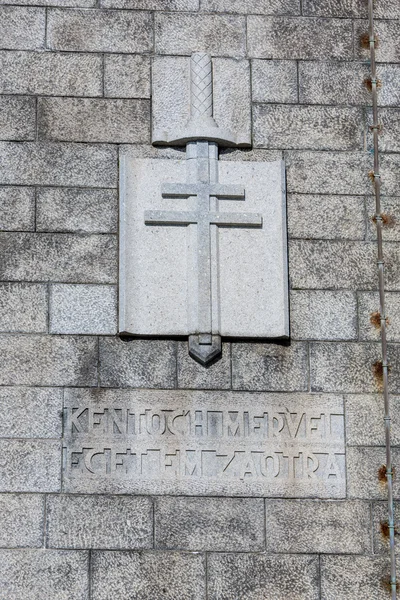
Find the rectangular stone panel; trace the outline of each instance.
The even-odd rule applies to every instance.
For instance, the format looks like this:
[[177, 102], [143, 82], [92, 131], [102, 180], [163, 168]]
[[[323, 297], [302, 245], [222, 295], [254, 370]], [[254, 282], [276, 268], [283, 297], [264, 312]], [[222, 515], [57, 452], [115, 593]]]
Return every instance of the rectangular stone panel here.
[[[252, 60], [252, 98], [253, 102], [287, 103], [298, 103], [297, 63], [295, 61], [273, 60]], [[275, 85], [278, 80], [280, 85]]]
[[[385, 443], [384, 408], [383, 396], [380, 394], [355, 394], [346, 396], [345, 404], [346, 410], [346, 440], [348, 445], [355, 446], [383, 446]], [[400, 397], [396, 396], [390, 396], [391, 416], [391, 441], [393, 445], [400, 446]]]
[[36, 136], [36, 102], [34, 98], [0, 97], [0, 140], [12, 140], [19, 141], [34, 140]]
[[63, 488], [66, 493], [106, 493], [180, 495], [339, 497], [345, 496], [345, 465], [343, 399], [336, 396], [281, 395], [226, 392], [206, 392], [94, 390], [69, 389], [65, 395], [63, 454]]
[[43, 544], [43, 540], [45, 505], [45, 495], [21, 494], [0, 494], [0, 548], [35, 547], [41, 547]]
[[[378, 320], [378, 327], [375, 326], [375, 320], [376, 314], [380, 307], [379, 298], [379, 292], [358, 292], [359, 331], [360, 341], [380, 341], [380, 323]], [[400, 342], [400, 294], [397, 292], [386, 292], [385, 297], [385, 313], [388, 320], [386, 330], [387, 340], [391, 342]], [[371, 322], [371, 316], [372, 317], [374, 325]]]
[[47, 332], [48, 326], [48, 288], [46, 284], [16, 283], [0, 283], [0, 331], [10, 333], [40, 333]]
[[[382, 532], [381, 524], [388, 524], [388, 502], [376, 502], [372, 504], [373, 528], [373, 541], [374, 553], [388, 556], [390, 551], [389, 535], [386, 535], [386, 531]], [[399, 518], [400, 512], [400, 503], [396, 502], [394, 505], [395, 525], [395, 529], [398, 533], [400, 522]], [[398, 556], [400, 553], [400, 548], [398, 543], [395, 543], [395, 551]]]
[[227, 12], [249, 14], [286, 15], [300, 15], [300, 0], [200, 0], [200, 7], [202, 11], [219, 12]]
[[19, 387], [15, 386], [9, 387], [0, 386], [0, 403], [2, 411], [0, 422], [0, 438], [60, 438], [62, 433], [62, 401], [63, 393], [61, 388]]
[[[42, 6], [73, 7], [82, 7], [89, 8], [93, 7], [97, 4], [97, 0], [18, 0], [18, 4], [23, 5], [33, 5], [37, 6], [39, 4]], [[16, 0], [0, 0], [0, 4], [14, 4]]]
[[175, 11], [197, 11], [199, 7], [199, 0], [100, 0], [100, 3], [103, 8], [118, 8], [125, 9], [148, 10]]
[[[400, 20], [389, 20], [383, 19], [381, 20], [375, 19], [374, 23], [375, 33], [378, 38], [381, 42], [376, 50], [376, 58], [377, 62], [388, 63], [396, 63], [400, 62], [400, 50], [398, 42], [400, 31]], [[360, 46], [359, 42], [360, 38], [368, 29], [368, 20], [355, 21], [354, 28], [354, 34], [356, 42], [355, 47], [355, 56], [364, 59], [369, 58], [369, 48], [365, 49]]]
[[0, 439], [0, 454], [1, 458], [0, 469], [0, 492], [36, 492], [45, 493], [59, 492], [61, 485], [61, 442], [54, 440], [24, 440]]
[[34, 188], [24, 187], [0, 187], [0, 230], [9, 231], [34, 231], [35, 227], [35, 192]]
[[46, 22], [45, 9], [36, 7], [29, 8], [18, 6], [0, 6], [0, 44], [2, 49], [35, 50], [43, 48], [45, 43], [45, 24]]
[[[303, 14], [309, 16], [336, 17], [365, 17], [366, 13], [366, 5], [364, 0], [303, 0]], [[400, 18], [400, 6], [397, 0], [380, 0], [374, 4], [374, 18], [396, 19]]]
[[146, 56], [119, 54], [109, 54], [104, 56], [104, 94], [106, 97], [119, 98], [150, 98], [150, 58]]
[[[379, 471], [381, 467], [386, 465], [386, 455], [384, 446], [378, 447], [373, 447], [356, 446], [347, 448], [347, 474], [348, 498], [356, 498], [378, 500], [383, 500], [387, 499], [387, 483], [379, 477]], [[397, 473], [400, 471], [400, 449], [396, 447], [392, 449], [392, 463]], [[395, 499], [400, 499], [400, 485], [399, 478], [395, 476], [393, 484], [393, 494]]]

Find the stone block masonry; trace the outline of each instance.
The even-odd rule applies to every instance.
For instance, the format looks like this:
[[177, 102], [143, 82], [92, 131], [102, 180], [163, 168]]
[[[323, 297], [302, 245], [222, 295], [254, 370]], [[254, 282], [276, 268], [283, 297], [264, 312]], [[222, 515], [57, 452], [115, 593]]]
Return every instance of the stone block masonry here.
[[[0, 600], [338, 600], [386, 600], [389, 569], [385, 532], [387, 488], [378, 472], [385, 463], [382, 382], [373, 364], [380, 358], [379, 331], [370, 320], [378, 308], [373, 190], [368, 172], [372, 169], [370, 95], [364, 80], [369, 77], [368, 50], [360, 48], [360, 36], [367, 31], [367, 2], [363, 0], [0, 0]], [[151, 146], [153, 132], [177, 128], [188, 108], [186, 67], [193, 50], [211, 53], [214, 67], [214, 116], [218, 124], [242, 133], [253, 148], [220, 150], [220, 163], [251, 162], [285, 160], [289, 256], [290, 340], [277, 344], [269, 340], [224, 339], [222, 359], [204, 368], [188, 356], [186, 340], [118, 338], [119, 161], [125, 156], [182, 160], [183, 149]], [[393, 217], [384, 234], [394, 466], [400, 474], [400, 45], [400, 1], [375, 0], [380, 118], [385, 126], [380, 136], [383, 211]], [[400, 529], [400, 479], [394, 481], [396, 527]]]

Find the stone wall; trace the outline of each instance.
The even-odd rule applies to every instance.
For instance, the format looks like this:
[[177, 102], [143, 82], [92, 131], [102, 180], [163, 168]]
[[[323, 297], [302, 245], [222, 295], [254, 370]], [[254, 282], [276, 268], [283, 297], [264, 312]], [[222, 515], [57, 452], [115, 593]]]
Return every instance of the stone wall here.
[[[388, 546], [379, 526], [385, 519], [386, 486], [378, 481], [378, 468], [384, 463], [383, 406], [372, 364], [380, 358], [379, 332], [370, 325], [370, 314], [378, 309], [374, 204], [368, 171], [371, 167], [370, 96], [363, 82], [370, 70], [358, 40], [367, 27], [367, 0], [18, 0], [0, 0], [0, 329], [0, 600], [164, 600], [380, 600], [390, 595], [382, 582], [388, 579]], [[223, 358], [206, 370], [188, 357], [186, 342], [169, 340], [120, 340], [117, 336], [118, 221], [118, 156], [133, 144], [138, 156], [158, 156], [150, 143], [151, 107], [151, 59], [157, 55], [188, 55], [199, 48], [215, 56], [247, 60], [251, 66], [253, 150], [222, 152], [221, 160], [274, 160], [283, 156], [287, 166], [291, 344], [225, 343]], [[182, 390], [226, 390], [270, 393], [303, 406], [304, 396], [329, 400], [333, 394], [344, 407], [347, 469], [345, 497], [338, 500], [307, 497], [207, 497], [118, 493], [76, 493], [62, 472], [63, 403], [71, 388], [114, 388], [122, 396], [127, 388], [164, 390], [167, 399]], [[400, 217], [400, 3], [396, 0], [376, 0], [381, 115], [383, 210]], [[400, 224], [385, 229], [392, 401], [394, 414], [393, 443], [400, 447], [400, 246]], [[399, 448], [394, 448], [394, 463], [399, 464]], [[399, 481], [394, 494], [400, 500]]]

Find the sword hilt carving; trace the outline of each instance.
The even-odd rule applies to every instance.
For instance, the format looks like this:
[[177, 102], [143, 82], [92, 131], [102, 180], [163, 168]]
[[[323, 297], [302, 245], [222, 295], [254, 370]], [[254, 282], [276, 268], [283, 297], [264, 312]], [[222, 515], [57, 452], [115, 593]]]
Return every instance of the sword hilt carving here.
[[191, 119], [197, 119], [203, 117], [213, 117], [213, 94], [212, 71], [212, 63], [210, 55], [198, 52], [191, 55], [190, 78], [190, 87], [191, 91], [190, 106]]

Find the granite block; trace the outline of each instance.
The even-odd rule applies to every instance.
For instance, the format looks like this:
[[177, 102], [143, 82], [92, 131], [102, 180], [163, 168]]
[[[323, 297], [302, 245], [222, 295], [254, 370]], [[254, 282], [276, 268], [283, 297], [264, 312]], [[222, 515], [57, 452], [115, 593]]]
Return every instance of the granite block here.
[[109, 600], [110, 596], [114, 600], [124, 600], [129, 597], [144, 600], [154, 600], [158, 598], [169, 600], [205, 600], [205, 557], [198, 553], [158, 552], [143, 552], [139, 553], [119, 552], [94, 552], [92, 556], [92, 600]]
[[[78, 7], [91, 8], [96, 5], [96, 0], [18, 0], [18, 5], [32, 5], [36, 6], [39, 4], [42, 6], [47, 6], [68, 7]], [[14, 4], [16, 0], [0, 0], [0, 4]]]
[[109, 145], [98, 145], [66, 143], [0, 142], [0, 184], [56, 186], [117, 187], [117, 147]]
[[[348, 394], [345, 399], [346, 407], [346, 436], [347, 444], [351, 446], [383, 446], [385, 442], [384, 413], [383, 395], [361, 394], [352, 395]], [[400, 398], [394, 396], [390, 397], [391, 416], [392, 420], [391, 425], [391, 438], [393, 445], [400, 446]]]
[[1, 550], [0, 555], [0, 586], [6, 600], [38, 600], [38, 598], [48, 598], [52, 600], [89, 600], [89, 583], [88, 578], [89, 552], [56, 551], [58, 550], [31, 549], [33, 550]]
[[149, 10], [174, 11], [196, 11], [199, 7], [199, 0], [100, 0], [101, 6], [105, 8], [119, 8], [126, 9]]
[[117, 290], [115, 286], [103, 285], [67, 285], [57, 284], [50, 287], [50, 333], [61, 334], [78, 334], [111, 335], [115, 334], [117, 330]]
[[149, 57], [137, 55], [113, 54], [109, 54], [104, 56], [104, 93], [105, 97], [120, 98], [150, 98], [150, 61]]
[[307, 344], [299, 342], [293, 342], [288, 346], [273, 344], [256, 344], [236, 343], [232, 344], [232, 367], [233, 389], [252, 390], [288, 391], [308, 390], [308, 353]]
[[[297, 65], [295, 61], [273, 60], [252, 60], [252, 98], [253, 102], [288, 103], [298, 103], [297, 74]], [[275, 85], [278, 80], [280, 85]]]
[[114, 235], [93, 235], [55, 234], [7, 233], [0, 233], [0, 247], [2, 255], [2, 262], [0, 266], [0, 277], [6, 280], [49, 281], [97, 283], [115, 283], [117, 275], [116, 252], [116, 240]]
[[102, 387], [128, 387], [171, 388], [175, 387], [176, 371], [176, 345], [175, 341], [151, 340], [139, 340], [129, 339], [123, 340], [116, 338], [102, 338], [100, 342], [100, 379]]
[[0, 492], [60, 492], [61, 478], [61, 442], [53, 440], [22, 440], [0, 439], [0, 450], [1, 454], [0, 469]]
[[365, 216], [364, 199], [359, 196], [300, 194], [289, 194], [287, 199], [288, 221], [288, 233], [290, 238], [319, 239], [335, 239], [364, 240], [366, 227], [365, 222]]
[[0, 6], [0, 49], [32, 50], [36, 50], [44, 48], [45, 40], [45, 9], [36, 7], [8, 6]]
[[0, 339], [1, 358], [0, 363], [0, 385], [31, 385], [36, 386], [91, 385], [97, 385], [97, 343], [95, 338], [87, 337], [32, 335], [2, 335]]
[[254, 146], [260, 148], [302, 149], [327, 150], [354, 150], [362, 148], [363, 128], [363, 113], [357, 108], [352, 108], [317, 106], [301, 106], [256, 104], [253, 108], [253, 124]]
[[266, 552], [290, 553], [349, 554], [361, 554], [371, 552], [371, 544], [370, 527], [371, 517], [369, 503], [360, 501], [291, 500], [279, 500], [267, 499], [265, 507], [266, 511]]
[[103, 496], [99, 495], [91, 496], [57, 495], [48, 497], [47, 506], [47, 547], [52, 548], [77, 549], [103, 548], [108, 549], [138, 549], [153, 548], [153, 511], [152, 500], [145, 498], [122, 496]]
[[155, 45], [157, 54], [188, 55], [195, 51], [209, 52], [212, 56], [244, 57], [246, 53], [246, 34], [244, 17], [228, 15], [183, 14], [165, 13], [156, 13], [155, 22]]
[[11, 438], [60, 438], [62, 434], [62, 402], [63, 394], [61, 389], [57, 388], [6, 387], [2, 386], [0, 390], [0, 402], [2, 417], [0, 424], [0, 437]]
[[[365, 17], [366, 11], [366, 6], [364, 0], [303, 0], [303, 14], [310, 16], [335, 17]], [[380, 0], [374, 4], [374, 16], [377, 18], [393, 19], [400, 18], [400, 7], [397, 0]]]
[[36, 135], [36, 103], [34, 98], [27, 98], [7, 96], [8, 97], [0, 97], [0, 140], [14, 140], [19, 141], [34, 140]]
[[[380, 152], [400, 152], [400, 144], [399, 140], [400, 132], [400, 108], [379, 108], [379, 123], [382, 123], [383, 128], [379, 136], [379, 148]], [[373, 150], [373, 136], [372, 132], [369, 128], [373, 123], [372, 111], [369, 109], [366, 120], [367, 140], [368, 149]]]
[[107, 233], [117, 233], [118, 207], [117, 191], [110, 189], [90, 189], [68, 188], [64, 189], [56, 188], [39, 188], [37, 192], [36, 209], [36, 230], [46, 232]]
[[0, 283], [0, 331], [10, 333], [38, 333], [47, 332], [48, 308], [48, 292], [46, 284], [12, 283]]
[[44, 495], [19, 494], [0, 494], [0, 548], [37, 547], [41, 547], [43, 543], [45, 500]]
[[318, 600], [319, 593], [318, 556], [295, 556], [289, 555], [275, 556], [261, 553], [257, 554], [223, 553], [219, 554], [211, 554], [208, 559], [208, 576], [209, 580], [208, 595], [209, 600], [224, 600], [228, 598], [235, 598], [235, 600], [258, 600], [262, 598], [270, 598], [274, 600]]
[[150, 106], [148, 100], [68, 98], [40, 98], [38, 102], [38, 135], [41, 141], [66, 141], [112, 143], [136, 143], [150, 141]]
[[76, 9], [66, 10], [53, 8], [48, 11], [47, 33], [48, 45], [52, 50], [72, 51], [130, 53], [150, 52], [153, 48], [153, 25], [150, 13], [133, 11], [94, 10], [88, 11]]
[[[375, 34], [381, 42], [376, 50], [376, 58], [377, 62], [388, 63], [396, 63], [400, 62], [400, 50], [398, 42], [400, 31], [400, 20], [383, 20], [375, 19], [374, 24]], [[354, 25], [355, 53], [356, 58], [366, 59], [369, 55], [369, 48], [365, 49], [360, 46], [357, 42], [368, 29], [368, 20], [355, 20]]]
[[[387, 500], [387, 483], [378, 479], [378, 472], [381, 466], [386, 465], [386, 455], [384, 447], [361, 447], [351, 446], [347, 448], [347, 474], [348, 498], [356, 498], [378, 500]], [[400, 466], [400, 448], [392, 448], [392, 462], [398, 474]], [[399, 478], [394, 477], [393, 490], [394, 498], [400, 499], [400, 493]]]
[[256, 14], [277, 15], [300, 15], [300, 0], [200, 0], [200, 9], [204, 11], [230, 13]]
[[91, 54], [82, 54], [39, 52], [16, 52], [0, 52], [0, 92], [4, 94], [50, 95], [69, 96], [102, 96], [102, 57]]
[[333, 104], [356, 105], [370, 105], [371, 97], [363, 81], [370, 76], [369, 66], [364, 63], [346, 62], [315, 62], [301, 61], [299, 64], [299, 101], [303, 104]]
[[346, 340], [357, 339], [358, 335], [357, 326], [357, 301], [356, 294], [350, 291], [304, 290], [293, 290], [290, 295], [291, 336], [292, 340], [307, 340], [311, 339], [320, 340]]
[[[389, 197], [385, 196], [381, 198], [381, 212], [391, 217], [392, 217], [389, 223], [383, 225], [383, 236], [384, 242], [396, 242], [400, 241], [400, 197], [393, 196]], [[377, 240], [377, 229], [376, 224], [373, 219], [376, 213], [376, 202], [374, 196], [368, 196], [365, 198], [366, 204], [367, 228], [367, 232], [366, 239]]]
[[[389, 541], [389, 535], [382, 533], [381, 524], [388, 524], [388, 506], [387, 502], [376, 502], [372, 504], [373, 530], [373, 542], [374, 554], [379, 554], [387, 556], [389, 555], [390, 548]], [[398, 515], [400, 514], [400, 503], [396, 502], [394, 505], [395, 525], [395, 531], [399, 531], [400, 524]], [[398, 543], [395, 543], [395, 549], [396, 555], [399, 555], [400, 549]]]
[[[378, 292], [358, 292], [358, 306], [359, 332], [360, 340], [367, 341], [380, 341], [380, 326], [376, 327], [371, 322], [371, 315], [380, 310], [379, 296]], [[387, 340], [393, 342], [400, 342], [400, 294], [395, 292], [385, 292], [385, 312], [389, 322], [386, 328], [386, 332]]]
[[327, 60], [344, 60], [353, 58], [352, 41], [352, 24], [350, 20], [340, 19], [334, 19], [276, 17], [249, 16], [247, 33], [248, 41], [248, 52], [250, 57], [255, 58], [282, 59]]
[[178, 388], [207, 389], [230, 389], [231, 385], [231, 351], [229, 342], [222, 345], [222, 355], [221, 359], [205, 368], [190, 357], [188, 353], [188, 342], [178, 342], [177, 369], [177, 382]]
[[13, 187], [0, 187], [0, 230], [7, 231], [33, 231], [35, 227], [35, 191], [33, 188]]
[[250, 552], [264, 549], [264, 505], [262, 499], [220, 498], [176, 498], [167, 497], [156, 499], [155, 510], [155, 548], [167, 550], [175, 549], [193, 551], [232, 551]]

